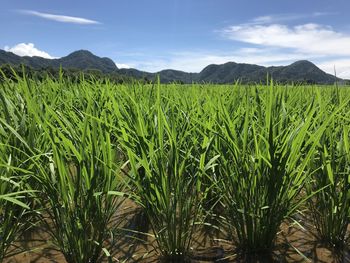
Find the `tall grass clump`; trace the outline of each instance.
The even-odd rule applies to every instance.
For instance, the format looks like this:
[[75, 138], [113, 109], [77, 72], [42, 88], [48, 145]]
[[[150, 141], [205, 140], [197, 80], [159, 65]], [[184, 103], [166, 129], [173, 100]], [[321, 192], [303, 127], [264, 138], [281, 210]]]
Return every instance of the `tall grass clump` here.
[[309, 191], [315, 191], [315, 189], [322, 189], [308, 202], [315, 227], [316, 227], [316, 234], [319, 240], [332, 248], [343, 248], [349, 245], [349, 237], [348, 228], [350, 221], [350, 157], [349, 134], [349, 120], [346, 116], [347, 110], [346, 108], [334, 117], [321, 138], [313, 159], [312, 165], [316, 171], [310, 184]]
[[177, 100], [170, 96], [163, 96], [159, 86], [150, 107], [145, 107], [140, 101], [136, 101], [135, 95], [129, 97], [128, 102], [122, 107], [117, 108], [121, 128], [120, 133], [123, 147], [127, 154], [128, 160], [127, 173], [130, 179], [130, 186], [134, 192], [133, 198], [142, 206], [148, 218], [157, 244], [157, 249], [166, 262], [183, 262], [189, 259], [191, 242], [193, 238], [196, 222], [201, 211], [201, 201], [207, 192], [202, 191], [201, 182], [207, 171], [214, 164], [214, 159], [207, 161], [206, 156], [210, 138], [204, 137], [200, 140], [194, 136], [196, 127], [190, 118], [188, 113], [182, 110]]
[[27, 188], [27, 179], [31, 174], [30, 172], [20, 168], [12, 166], [11, 155], [3, 155], [3, 151], [4, 145], [0, 145], [0, 224], [0, 261], [1, 263], [6, 256], [9, 249], [22, 235], [29, 226], [26, 221], [29, 217], [31, 210], [28, 204], [28, 202], [33, 192]]
[[227, 106], [221, 106], [219, 120], [223, 122], [218, 133], [218, 140], [216, 144], [216, 151], [221, 154], [216, 170], [217, 185], [221, 195], [221, 201], [224, 207], [223, 213], [231, 238], [236, 241], [238, 248], [241, 252], [250, 254], [270, 252], [273, 248], [275, 239], [282, 221], [293, 214], [306, 197], [303, 194], [303, 188], [309, 176], [307, 166], [317, 143], [323, 132], [324, 126], [320, 127], [317, 132], [310, 134], [310, 128], [313, 123], [317, 109], [312, 103], [303, 107], [294, 108], [294, 104], [300, 99], [301, 93], [297, 93], [290, 97], [286, 90], [271, 85], [267, 91], [259, 89], [247, 89], [240, 105], [236, 107], [230, 112]]
[[[93, 91], [91, 83], [82, 82], [82, 90], [79, 98], [74, 98], [74, 92], [70, 91], [69, 82], [66, 87], [63, 83], [50, 83], [54, 85], [60, 85], [60, 91], [64, 95], [53, 105], [49, 105], [43, 100], [44, 106], [35, 101], [35, 96], [30, 96], [31, 91], [27, 90], [28, 94], [27, 99], [36, 121], [42, 128], [48, 143], [48, 151], [44, 153], [41, 162], [36, 164], [38, 171], [35, 177], [38, 183], [37, 190], [40, 192], [37, 199], [41, 205], [41, 221], [53, 242], [63, 254], [68, 263], [74, 263], [101, 262], [106, 255], [111, 260], [108, 245], [113, 242], [119, 221], [114, 219], [118, 212], [123, 200], [122, 193], [123, 187], [118, 170], [118, 159], [116, 155], [116, 144], [111, 142], [111, 134], [107, 124], [108, 113], [104, 108], [104, 102], [108, 101]], [[71, 99], [73, 104], [67, 104]], [[38, 110], [42, 105], [44, 110]], [[69, 94], [64, 94], [65, 90]]]
[[18, 90], [19, 85], [24, 83], [17, 84], [12, 81], [5, 78], [7, 80], [0, 83], [0, 183], [0, 263], [6, 255], [9, 248], [24, 235], [33, 223], [33, 214], [32, 212], [34, 205], [33, 191], [30, 184], [34, 172], [32, 159], [34, 155], [32, 147], [36, 143], [37, 139], [35, 135], [36, 130], [27, 111], [23, 96]]

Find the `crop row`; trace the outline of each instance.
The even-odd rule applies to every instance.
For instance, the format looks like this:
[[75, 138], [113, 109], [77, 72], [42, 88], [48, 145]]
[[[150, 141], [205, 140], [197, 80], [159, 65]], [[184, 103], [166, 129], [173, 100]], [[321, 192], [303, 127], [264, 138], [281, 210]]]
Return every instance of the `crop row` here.
[[271, 85], [266, 86], [164, 85], [117, 85], [95, 81], [82, 81], [78, 84], [65, 80], [54, 81], [49, 79], [39, 82], [19, 77], [16, 82], [9, 80], [1, 83], [0, 91], [0, 262], [8, 255], [9, 249], [23, 233], [39, 225], [49, 234], [50, 239], [62, 253], [68, 263], [99, 262], [104, 259], [114, 260], [110, 251], [116, 247], [119, 235], [123, 231], [118, 216], [127, 200], [142, 209], [150, 226], [150, 234], [154, 235], [158, 255], [170, 262], [181, 262], [188, 259], [195, 234], [203, 225], [222, 230], [240, 253], [272, 252], [282, 223], [289, 218], [296, 218], [301, 212], [310, 214], [318, 238], [331, 246], [342, 248], [348, 246], [349, 233], [350, 203], [349, 89], [334, 87], [299, 87]]

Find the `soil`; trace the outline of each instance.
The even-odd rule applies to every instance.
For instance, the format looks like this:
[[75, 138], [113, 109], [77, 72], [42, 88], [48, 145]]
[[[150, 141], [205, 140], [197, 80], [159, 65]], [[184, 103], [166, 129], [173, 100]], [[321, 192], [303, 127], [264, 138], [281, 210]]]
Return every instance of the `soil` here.
[[[221, 263], [230, 262], [274, 263], [281, 262], [312, 262], [327, 263], [329, 262], [340, 263], [350, 262], [350, 250], [339, 251], [330, 249], [318, 242], [313, 234], [312, 225], [310, 224], [305, 228], [285, 222], [281, 226], [281, 230], [277, 238], [275, 248], [271, 254], [243, 255], [238, 256], [232, 243], [226, 240], [224, 236], [218, 232], [214, 232], [209, 229], [202, 229], [195, 234], [190, 257], [190, 262], [196, 263], [221, 262]], [[26, 234], [10, 249], [9, 254], [16, 254], [5, 259], [4, 263], [66, 263], [64, 257], [53, 245], [48, 242], [50, 236], [41, 229], [37, 228]], [[163, 262], [156, 250], [156, 244], [153, 237], [129, 231], [123, 233], [115, 247], [118, 247], [118, 251], [110, 251], [113, 256], [113, 262], [138, 262], [142, 263]], [[124, 227], [132, 229], [141, 232], [149, 232], [147, 221], [141, 209], [130, 202], [127, 202], [120, 217], [124, 219]]]

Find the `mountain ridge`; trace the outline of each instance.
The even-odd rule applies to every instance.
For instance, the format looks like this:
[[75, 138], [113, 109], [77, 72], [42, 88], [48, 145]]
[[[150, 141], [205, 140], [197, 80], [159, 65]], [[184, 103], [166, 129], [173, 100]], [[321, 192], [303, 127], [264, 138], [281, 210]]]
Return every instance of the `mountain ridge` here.
[[268, 74], [277, 82], [303, 82], [319, 84], [331, 84], [340, 79], [323, 71], [310, 61], [304, 60], [300, 60], [286, 66], [272, 66], [268, 67], [252, 64], [231, 62], [227, 62], [223, 64], [211, 64], [202, 69], [199, 73], [191, 73], [179, 70], [167, 69], [152, 73], [138, 70], [132, 68], [128, 69], [124, 68], [119, 69], [114, 62], [110, 58], [97, 56], [87, 50], [78, 50], [60, 58], [48, 59], [40, 57], [19, 56], [11, 52], [5, 51], [0, 49], [0, 65], [7, 64], [16, 66], [23, 64], [37, 70], [48, 68], [72, 68], [82, 70], [97, 70], [103, 73], [116, 73], [139, 79], [154, 80], [158, 74], [162, 83], [178, 82], [182, 83], [203, 82], [222, 84], [232, 83], [238, 81], [245, 83], [254, 83], [265, 82]]
[[104, 73], [109, 73], [118, 70], [118, 69], [114, 62], [110, 58], [104, 57], [99, 57], [95, 55], [89, 51], [85, 50], [81, 50], [75, 51], [71, 53], [66, 56], [59, 58], [48, 59], [36, 56], [31, 57], [27, 56], [19, 56], [11, 52], [8, 52], [0, 49], [0, 64], [8, 64], [16, 66], [22, 64], [31, 67], [35, 69], [41, 69], [49, 67], [55, 68], [59, 68], [61, 66], [64, 68], [74, 68], [82, 70], [95, 69], [99, 70]]

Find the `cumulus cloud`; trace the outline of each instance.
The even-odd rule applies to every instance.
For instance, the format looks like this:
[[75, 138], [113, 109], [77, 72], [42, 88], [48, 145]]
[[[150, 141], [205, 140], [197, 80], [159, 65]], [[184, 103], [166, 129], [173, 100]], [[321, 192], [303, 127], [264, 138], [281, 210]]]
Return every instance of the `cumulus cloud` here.
[[119, 69], [124, 68], [128, 68], [126, 69], [130, 68], [130, 66], [126, 64], [120, 63], [115, 63], [116, 65]]
[[33, 56], [37, 56], [49, 59], [53, 59], [55, 57], [53, 57], [46, 52], [40, 50], [35, 47], [33, 43], [20, 43], [12, 47], [6, 46], [4, 48], [5, 51], [8, 51], [20, 56], [28, 56], [32, 57]]
[[266, 66], [277, 65], [287, 65], [298, 60], [307, 59], [313, 62], [326, 72], [333, 74], [335, 65], [339, 77], [350, 78], [350, 34], [337, 31], [330, 26], [313, 23], [300, 24], [294, 26], [276, 23], [278, 22], [296, 20], [304, 18], [314, 18], [327, 15], [334, 15], [334, 13], [322, 12], [317, 12], [310, 14], [299, 14], [269, 15], [257, 17], [252, 19], [246, 23], [227, 27], [219, 31], [226, 39], [233, 40], [240, 43], [240, 48], [234, 50], [223, 52], [218, 51], [196, 52], [197, 51], [168, 54], [164, 54], [164, 56], [145, 56], [125, 62], [133, 65], [137, 68], [153, 72], [166, 68], [170, 68], [192, 72], [199, 72], [209, 64], [220, 64], [232, 61], [243, 63], [252, 63]]
[[226, 27], [222, 32], [225, 37], [229, 39], [262, 46], [294, 49], [296, 51], [310, 55], [327, 56], [337, 56], [350, 55], [350, 35], [335, 31], [332, 27], [311, 23], [291, 27], [286, 25], [279, 24], [263, 25], [241, 25]]
[[335, 59], [327, 60], [323, 62], [317, 64], [320, 68], [326, 72], [331, 74], [334, 75], [334, 69], [335, 69], [337, 77], [348, 79], [350, 79], [350, 58], [345, 58], [343, 59]]
[[[322, 69], [328, 73], [333, 74], [335, 65], [338, 77], [346, 78], [350, 78], [350, 34], [336, 30], [331, 26], [314, 23], [299, 24], [294, 26], [276, 23], [274, 23], [279, 17], [264, 16], [253, 19], [251, 23], [240, 24], [227, 27], [221, 30], [221, 34], [227, 39], [251, 45], [253, 50], [260, 50], [271, 51], [272, 59], [266, 58], [265, 64], [272, 62], [274, 57], [281, 57], [300, 59], [307, 59], [312, 61]], [[246, 57], [248, 61], [251, 56], [255, 60], [259, 60], [259, 53], [255, 52]], [[314, 17], [331, 14], [317, 12], [312, 15]]]
[[67, 23], [80, 24], [84, 25], [95, 24], [100, 24], [100, 22], [93, 20], [80, 17], [69, 16], [63, 15], [59, 15], [46, 13], [30, 10], [21, 10], [20, 12], [24, 14], [26, 14], [39, 17], [46, 19], [55, 21], [60, 22]]

